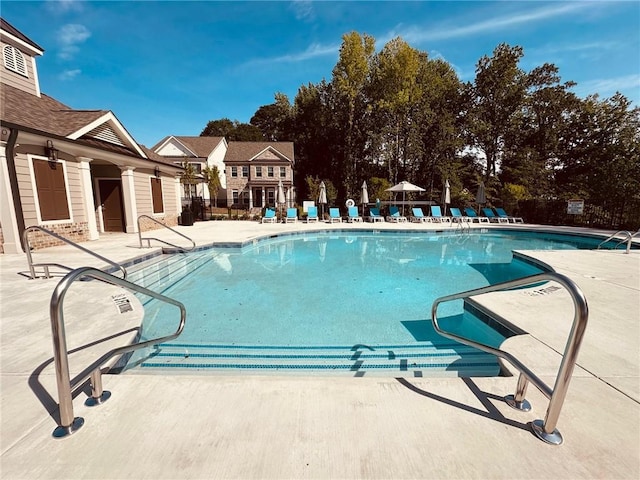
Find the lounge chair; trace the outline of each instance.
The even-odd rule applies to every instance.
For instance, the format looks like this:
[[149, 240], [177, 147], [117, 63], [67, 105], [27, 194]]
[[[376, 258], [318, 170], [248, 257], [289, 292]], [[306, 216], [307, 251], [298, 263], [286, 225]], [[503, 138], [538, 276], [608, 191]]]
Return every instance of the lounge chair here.
[[506, 218], [502, 218], [496, 215], [491, 208], [483, 208], [482, 211], [487, 218], [488, 218], [489, 222], [504, 223], [509, 223], [508, 219]]
[[499, 218], [506, 218], [509, 222], [516, 223], [524, 223], [523, 218], [521, 217], [513, 217], [507, 214], [505, 210], [501, 208], [495, 208], [495, 211]]
[[275, 209], [267, 208], [264, 215], [261, 220], [261, 223], [276, 223], [277, 221], [276, 213]]
[[352, 206], [348, 207], [348, 214], [347, 221], [351, 223], [352, 222], [362, 222], [362, 218], [363, 217], [359, 216], [358, 209], [356, 206]]
[[390, 206], [389, 209], [389, 215], [386, 217], [387, 221], [392, 222], [398, 223], [401, 222], [407, 222], [407, 218], [406, 217], [401, 215], [398, 207], [396, 206]]
[[463, 216], [459, 208], [453, 207], [451, 207], [450, 210], [452, 223], [455, 222], [468, 222], [469, 220], [468, 216]]
[[379, 209], [377, 208], [370, 208], [369, 211], [369, 217], [367, 217], [367, 220], [374, 223], [379, 221], [384, 222], [384, 218], [380, 213]]
[[473, 222], [476, 221], [480, 223], [484, 222], [489, 223], [489, 219], [487, 217], [483, 216], [479, 216], [473, 208], [468, 207], [464, 209], [466, 214], [469, 219], [469, 221]]
[[298, 212], [297, 208], [293, 207], [294, 208], [289, 208], [287, 209], [287, 213], [285, 221], [285, 223], [296, 223], [298, 219], [297, 212], [298, 214]]
[[335, 223], [340, 223], [342, 222], [342, 218], [340, 214], [339, 208], [331, 207], [329, 210], [329, 222], [332, 223], [337, 222]]
[[443, 216], [441, 210], [440, 206], [435, 205], [431, 205], [430, 207], [431, 213], [430, 217], [429, 217], [431, 222], [440, 222], [438, 223], [447, 222], [451, 222], [451, 218], [447, 216]]
[[421, 208], [417, 207], [418, 208], [412, 208], [412, 212], [413, 214], [414, 215], [410, 216], [410, 221], [416, 223], [424, 223], [429, 222], [429, 217], [425, 216]]
[[319, 218], [318, 219], [318, 214], [317, 207], [315, 206], [309, 206], [308, 209], [306, 221], [307, 223], [314, 222], [318, 222]]

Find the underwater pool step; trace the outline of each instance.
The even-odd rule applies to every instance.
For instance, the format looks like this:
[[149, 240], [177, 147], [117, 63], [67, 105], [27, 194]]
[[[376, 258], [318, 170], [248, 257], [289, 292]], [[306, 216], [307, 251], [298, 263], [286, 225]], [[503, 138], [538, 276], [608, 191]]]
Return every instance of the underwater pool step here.
[[500, 370], [497, 360], [494, 356], [460, 344], [425, 344], [416, 345], [389, 345], [356, 349], [352, 346], [314, 347], [304, 346], [241, 346], [186, 344], [163, 344], [150, 351], [148, 357], [138, 364], [145, 369], [156, 369], [217, 371], [293, 372], [316, 373], [343, 373], [349, 375], [420, 376], [497, 376]]
[[196, 252], [183, 254], [162, 255], [136, 265], [129, 269], [128, 280], [136, 284], [155, 291], [160, 292], [182, 279], [203, 265], [211, 261], [212, 257], [211, 252]]

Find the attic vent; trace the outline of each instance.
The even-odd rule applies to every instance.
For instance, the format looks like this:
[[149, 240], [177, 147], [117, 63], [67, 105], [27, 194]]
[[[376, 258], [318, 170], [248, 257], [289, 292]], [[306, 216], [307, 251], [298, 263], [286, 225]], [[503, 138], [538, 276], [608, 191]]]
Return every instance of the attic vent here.
[[92, 130], [86, 134], [86, 136], [95, 138], [104, 141], [118, 145], [122, 146], [126, 146], [125, 144], [118, 135], [112, 128], [109, 124], [102, 124]]
[[15, 72], [23, 76], [28, 78], [26, 63], [24, 57], [20, 51], [14, 47], [7, 44], [3, 49], [4, 64], [6, 68]]

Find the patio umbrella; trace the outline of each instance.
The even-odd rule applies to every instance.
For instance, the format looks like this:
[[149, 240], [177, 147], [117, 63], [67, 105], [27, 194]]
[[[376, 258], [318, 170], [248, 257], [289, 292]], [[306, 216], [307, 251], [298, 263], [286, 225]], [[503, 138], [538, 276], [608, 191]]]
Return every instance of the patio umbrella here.
[[281, 180], [279, 180], [278, 184], [277, 199], [277, 203], [280, 205], [286, 203], [286, 198], [284, 192], [283, 185]]
[[365, 214], [364, 207], [365, 209], [365, 204], [369, 203], [368, 193], [367, 188], [366, 181], [363, 181], [361, 193], [361, 201], [363, 212], [362, 210], [362, 214], [363, 218]]
[[386, 191], [396, 192], [394, 193], [402, 192], [403, 196], [403, 206], [402, 211], [404, 216], [404, 208], [405, 196], [406, 192], [424, 192], [425, 189], [410, 183], [411, 182], [403, 181], [398, 184], [390, 188], [386, 189]]
[[324, 219], [324, 205], [327, 204], [326, 187], [324, 182], [323, 180], [320, 184], [320, 190], [319, 195], [318, 202], [321, 206], [321, 218]]
[[450, 184], [447, 178], [444, 185], [444, 186], [442, 198], [443, 210], [443, 215], [447, 216], [447, 205], [451, 203], [450, 194]]
[[478, 210], [480, 210], [480, 205], [482, 205], [486, 203], [486, 199], [485, 188], [484, 182], [480, 182], [477, 193], [476, 197], [476, 201], [478, 205]]

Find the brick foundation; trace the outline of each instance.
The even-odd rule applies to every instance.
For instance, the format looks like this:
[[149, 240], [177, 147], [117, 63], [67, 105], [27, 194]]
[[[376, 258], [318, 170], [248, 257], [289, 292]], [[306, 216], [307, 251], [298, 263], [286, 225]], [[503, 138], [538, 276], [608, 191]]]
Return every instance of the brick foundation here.
[[[88, 230], [86, 221], [81, 223], [48, 225], [42, 227], [76, 243], [88, 241]], [[29, 245], [34, 250], [56, 246], [65, 245], [63, 242], [43, 232], [37, 231], [29, 232]]]
[[[142, 218], [140, 221], [140, 228], [141, 232], [144, 232], [159, 229], [163, 227], [152, 221], [146, 218]], [[169, 227], [173, 227], [178, 225], [178, 217], [174, 215], [170, 215], [164, 218], [157, 218], [156, 220], [164, 225]]]

